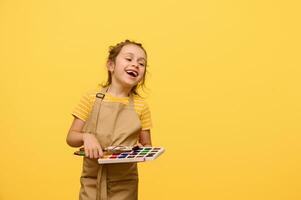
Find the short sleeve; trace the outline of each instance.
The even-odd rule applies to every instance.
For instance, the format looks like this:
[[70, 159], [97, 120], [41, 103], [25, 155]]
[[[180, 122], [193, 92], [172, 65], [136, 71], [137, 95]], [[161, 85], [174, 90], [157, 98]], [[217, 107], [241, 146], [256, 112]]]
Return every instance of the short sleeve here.
[[151, 112], [150, 111], [148, 104], [145, 102], [144, 101], [144, 105], [141, 111], [141, 116], [140, 118], [141, 122], [142, 130], [148, 130], [152, 128]]
[[79, 104], [77, 104], [71, 114], [76, 117], [84, 121], [86, 121], [88, 118], [92, 108], [93, 104], [93, 99], [91, 99], [91, 93], [87, 93], [83, 95], [79, 102]]

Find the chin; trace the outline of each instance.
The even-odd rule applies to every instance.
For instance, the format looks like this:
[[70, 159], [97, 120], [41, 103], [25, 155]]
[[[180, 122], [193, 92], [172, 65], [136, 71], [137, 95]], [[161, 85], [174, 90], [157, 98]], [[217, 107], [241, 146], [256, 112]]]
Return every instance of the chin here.
[[129, 87], [133, 87], [137, 85], [138, 85], [139, 81], [135, 80], [125, 80], [124, 82], [124, 86], [125, 85]]
[[124, 86], [132, 88], [138, 84], [139, 83], [126, 81], [125, 83], [124, 81]]

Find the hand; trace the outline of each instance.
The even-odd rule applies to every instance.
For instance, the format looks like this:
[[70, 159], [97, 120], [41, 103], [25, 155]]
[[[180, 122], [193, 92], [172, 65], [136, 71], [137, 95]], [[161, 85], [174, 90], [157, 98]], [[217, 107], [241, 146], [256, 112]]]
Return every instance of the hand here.
[[103, 152], [101, 147], [95, 135], [88, 133], [83, 133], [83, 140], [84, 144], [85, 156], [91, 158], [91, 159], [95, 158], [95, 159], [99, 158], [103, 156]]
[[136, 142], [138, 143], [134, 146], [141, 147], [152, 147], [152, 145], [150, 144], [144, 144], [144, 145], [139, 142]]

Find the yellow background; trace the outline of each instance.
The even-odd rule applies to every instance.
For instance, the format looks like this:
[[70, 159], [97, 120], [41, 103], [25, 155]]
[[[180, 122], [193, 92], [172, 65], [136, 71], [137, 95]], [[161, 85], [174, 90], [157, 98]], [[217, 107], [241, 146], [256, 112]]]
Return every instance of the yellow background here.
[[144, 200], [165, 199], [246, 200], [294, 200], [301, 199], [300, 121], [301, 117], [300, 4], [296, 1], [249, 0], [175, 1], [152, 1], [130, 0], [126, 1], [76, 0], [20, 1], [0, 0], [0, 45], [1, 131], [0, 200], [27, 199], [78, 199], [81, 159], [72, 155], [74, 150], [64, 142], [72, 120], [70, 113], [84, 93], [106, 79], [105, 64], [108, 47], [127, 38], [143, 43], [149, 54], [149, 71], [147, 83], [149, 90], [146, 95], [151, 108], [154, 126], [152, 131], [153, 145], [166, 147], [166, 152], [158, 160], [139, 164], [140, 176], [139, 197]]

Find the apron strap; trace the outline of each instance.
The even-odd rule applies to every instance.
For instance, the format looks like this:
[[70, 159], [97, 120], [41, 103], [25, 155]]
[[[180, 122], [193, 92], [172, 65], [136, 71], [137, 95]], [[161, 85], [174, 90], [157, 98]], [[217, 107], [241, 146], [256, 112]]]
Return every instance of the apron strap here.
[[96, 96], [95, 103], [97, 104], [97, 108], [96, 110], [97, 114], [96, 117], [92, 118], [93, 120], [94, 118], [93, 123], [94, 123], [92, 127], [95, 127], [94, 132], [95, 135], [96, 133], [96, 132], [98, 124], [97, 121], [98, 123], [98, 119], [100, 111], [101, 104], [109, 87], [104, 87], [106, 88], [102, 88], [101, 92], [96, 94]]
[[[104, 87], [100, 92], [96, 93], [96, 97], [91, 113], [89, 117], [90, 119], [90, 126], [88, 126], [85, 132], [88, 133], [96, 134], [97, 127], [97, 123], [99, 115], [101, 104], [105, 96], [105, 93], [108, 89], [108, 87]], [[92, 127], [94, 127], [94, 130], [92, 130]]]
[[97, 189], [96, 200], [107, 200], [107, 166], [103, 165], [102, 164], [99, 168], [97, 176]]
[[[98, 119], [102, 102], [105, 97], [105, 95], [106, 91], [107, 93], [108, 87], [104, 87], [106, 88], [102, 88], [102, 89], [100, 92], [96, 93], [96, 98], [92, 109], [90, 121], [90, 125], [86, 132], [92, 134], [96, 134], [97, 127], [98, 123]], [[97, 178], [96, 189], [97, 187], [96, 195], [96, 199], [99, 200], [107, 200], [107, 183], [106, 178], [107, 180], [107, 170], [106, 166], [102, 165], [100, 165], [97, 174]], [[94, 126], [94, 130], [92, 130], [93, 128]]]

